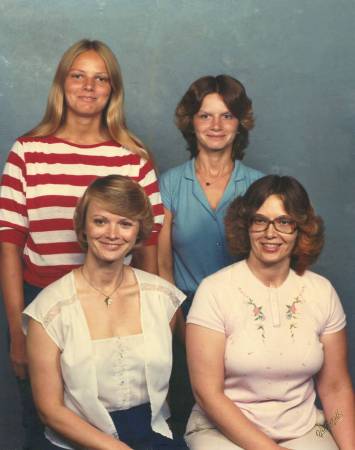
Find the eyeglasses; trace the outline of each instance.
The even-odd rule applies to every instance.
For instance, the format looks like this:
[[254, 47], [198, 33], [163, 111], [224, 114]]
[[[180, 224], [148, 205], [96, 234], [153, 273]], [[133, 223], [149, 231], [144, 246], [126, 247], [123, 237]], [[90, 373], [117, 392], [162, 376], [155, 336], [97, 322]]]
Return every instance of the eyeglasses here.
[[296, 231], [297, 227], [296, 221], [287, 216], [280, 216], [272, 220], [260, 214], [256, 214], [251, 220], [250, 225], [250, 232], [259, 232], [267, 230], [271, 223], [275, 230], [281, 233], [288, 234], [292, 234]]

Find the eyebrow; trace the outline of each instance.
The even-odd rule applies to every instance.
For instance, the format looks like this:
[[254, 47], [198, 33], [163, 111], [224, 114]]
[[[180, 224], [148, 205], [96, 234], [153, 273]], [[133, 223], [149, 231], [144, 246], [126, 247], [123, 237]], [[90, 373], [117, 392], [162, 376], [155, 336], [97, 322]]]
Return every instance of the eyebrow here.
[[[74, 71], [84, 73], [86, 73], [86, 71], [81, 69], [71, 68], [70, 67], [69, 72]], [[96, 75], [107, 75], [108, 77], [108, 72], [95, 72]]]
[[[197, 114], [201, 113], [210, 114], [215, 114], [211, 112], [206, 110], [200, 109], [201, 110], [197, 111]], [[231, 113], [228, 109], [224, 111], [219, 113], [220, 114], [225, 114], [227, 113], [233, 115], [233, 113]]]

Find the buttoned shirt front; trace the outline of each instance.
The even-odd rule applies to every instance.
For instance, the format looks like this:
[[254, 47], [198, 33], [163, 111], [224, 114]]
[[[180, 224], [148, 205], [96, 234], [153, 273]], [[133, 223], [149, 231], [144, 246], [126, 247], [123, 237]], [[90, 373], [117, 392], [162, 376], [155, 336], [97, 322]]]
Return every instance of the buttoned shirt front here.
[[203, 278], [232, 263], [232, 259], [227, 248], [224, 227], [224, 219], [228, 206], [235, 197], [243, 195], [252, 182], [261, 177], [262, 173], [247, 166], [239, 161], [235, 161], [235, 166], [225, 191], [216, 209], [211, 208], [206, 196], [196, 176], [195, 169], [195, 158], [179, 166], [169, 170], [161, 175], [159, 182], [162, 200], [164, 205], [173, 215], [172, 232], [172, 244], [174, 263], [174, 276], [177, 287], [185, 292], [194, 293]]

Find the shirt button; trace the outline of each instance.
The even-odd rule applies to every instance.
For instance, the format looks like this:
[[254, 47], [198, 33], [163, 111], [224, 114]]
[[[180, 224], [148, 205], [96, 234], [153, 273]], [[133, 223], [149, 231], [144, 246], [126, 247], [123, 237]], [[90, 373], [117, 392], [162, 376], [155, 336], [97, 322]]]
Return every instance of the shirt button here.
[[221, 246], [221, 243], [220, 242], [216, 242], [216, 246], [219, 247]]

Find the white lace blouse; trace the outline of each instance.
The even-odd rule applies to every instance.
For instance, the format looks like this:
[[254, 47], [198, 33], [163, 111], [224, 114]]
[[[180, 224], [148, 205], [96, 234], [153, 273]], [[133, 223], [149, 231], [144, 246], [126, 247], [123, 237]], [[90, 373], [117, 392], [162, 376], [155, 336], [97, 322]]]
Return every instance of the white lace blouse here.
[[142, 334], [93, 340], [93, 355], [98, 384], [98, 393], [99, 399], [108, 411], [125, 410], [149, 402], [149, 397], [147, 387], [145, 372], [145, 363], [144, 338]]
[[[61, 351], [60, 362], [64, 386], [64, 402], [67, 407], [105, 433], [117, 436], [117, 431], [106, 407], [99, 397], [98, 387], [101, 376], [96, 373], [94, 350], [95, 345], [91, 339], [84, 313], [76, 292], [73, 273], [71, 272], [43, 290], [24, 311], [24, 331], [26, 331], [29, 316], [42, 324], [45, 330]], [[144, 353], [144, 371], [152, 414], [151, 424], [154, 431], [171, 438], [171, 432], [166, 422], [166, 401], [172, 362], [172, 338], [169, 324], [176, 310], [186, 296], [174, 286], [159, 277], [137, 269], [133, 269], [139, 286], [141, 319]], [[54, 444], [67, 449], [73, 449], [72, 444], [67, 441], [50, 429], [46, 427], [46, 436]]]

